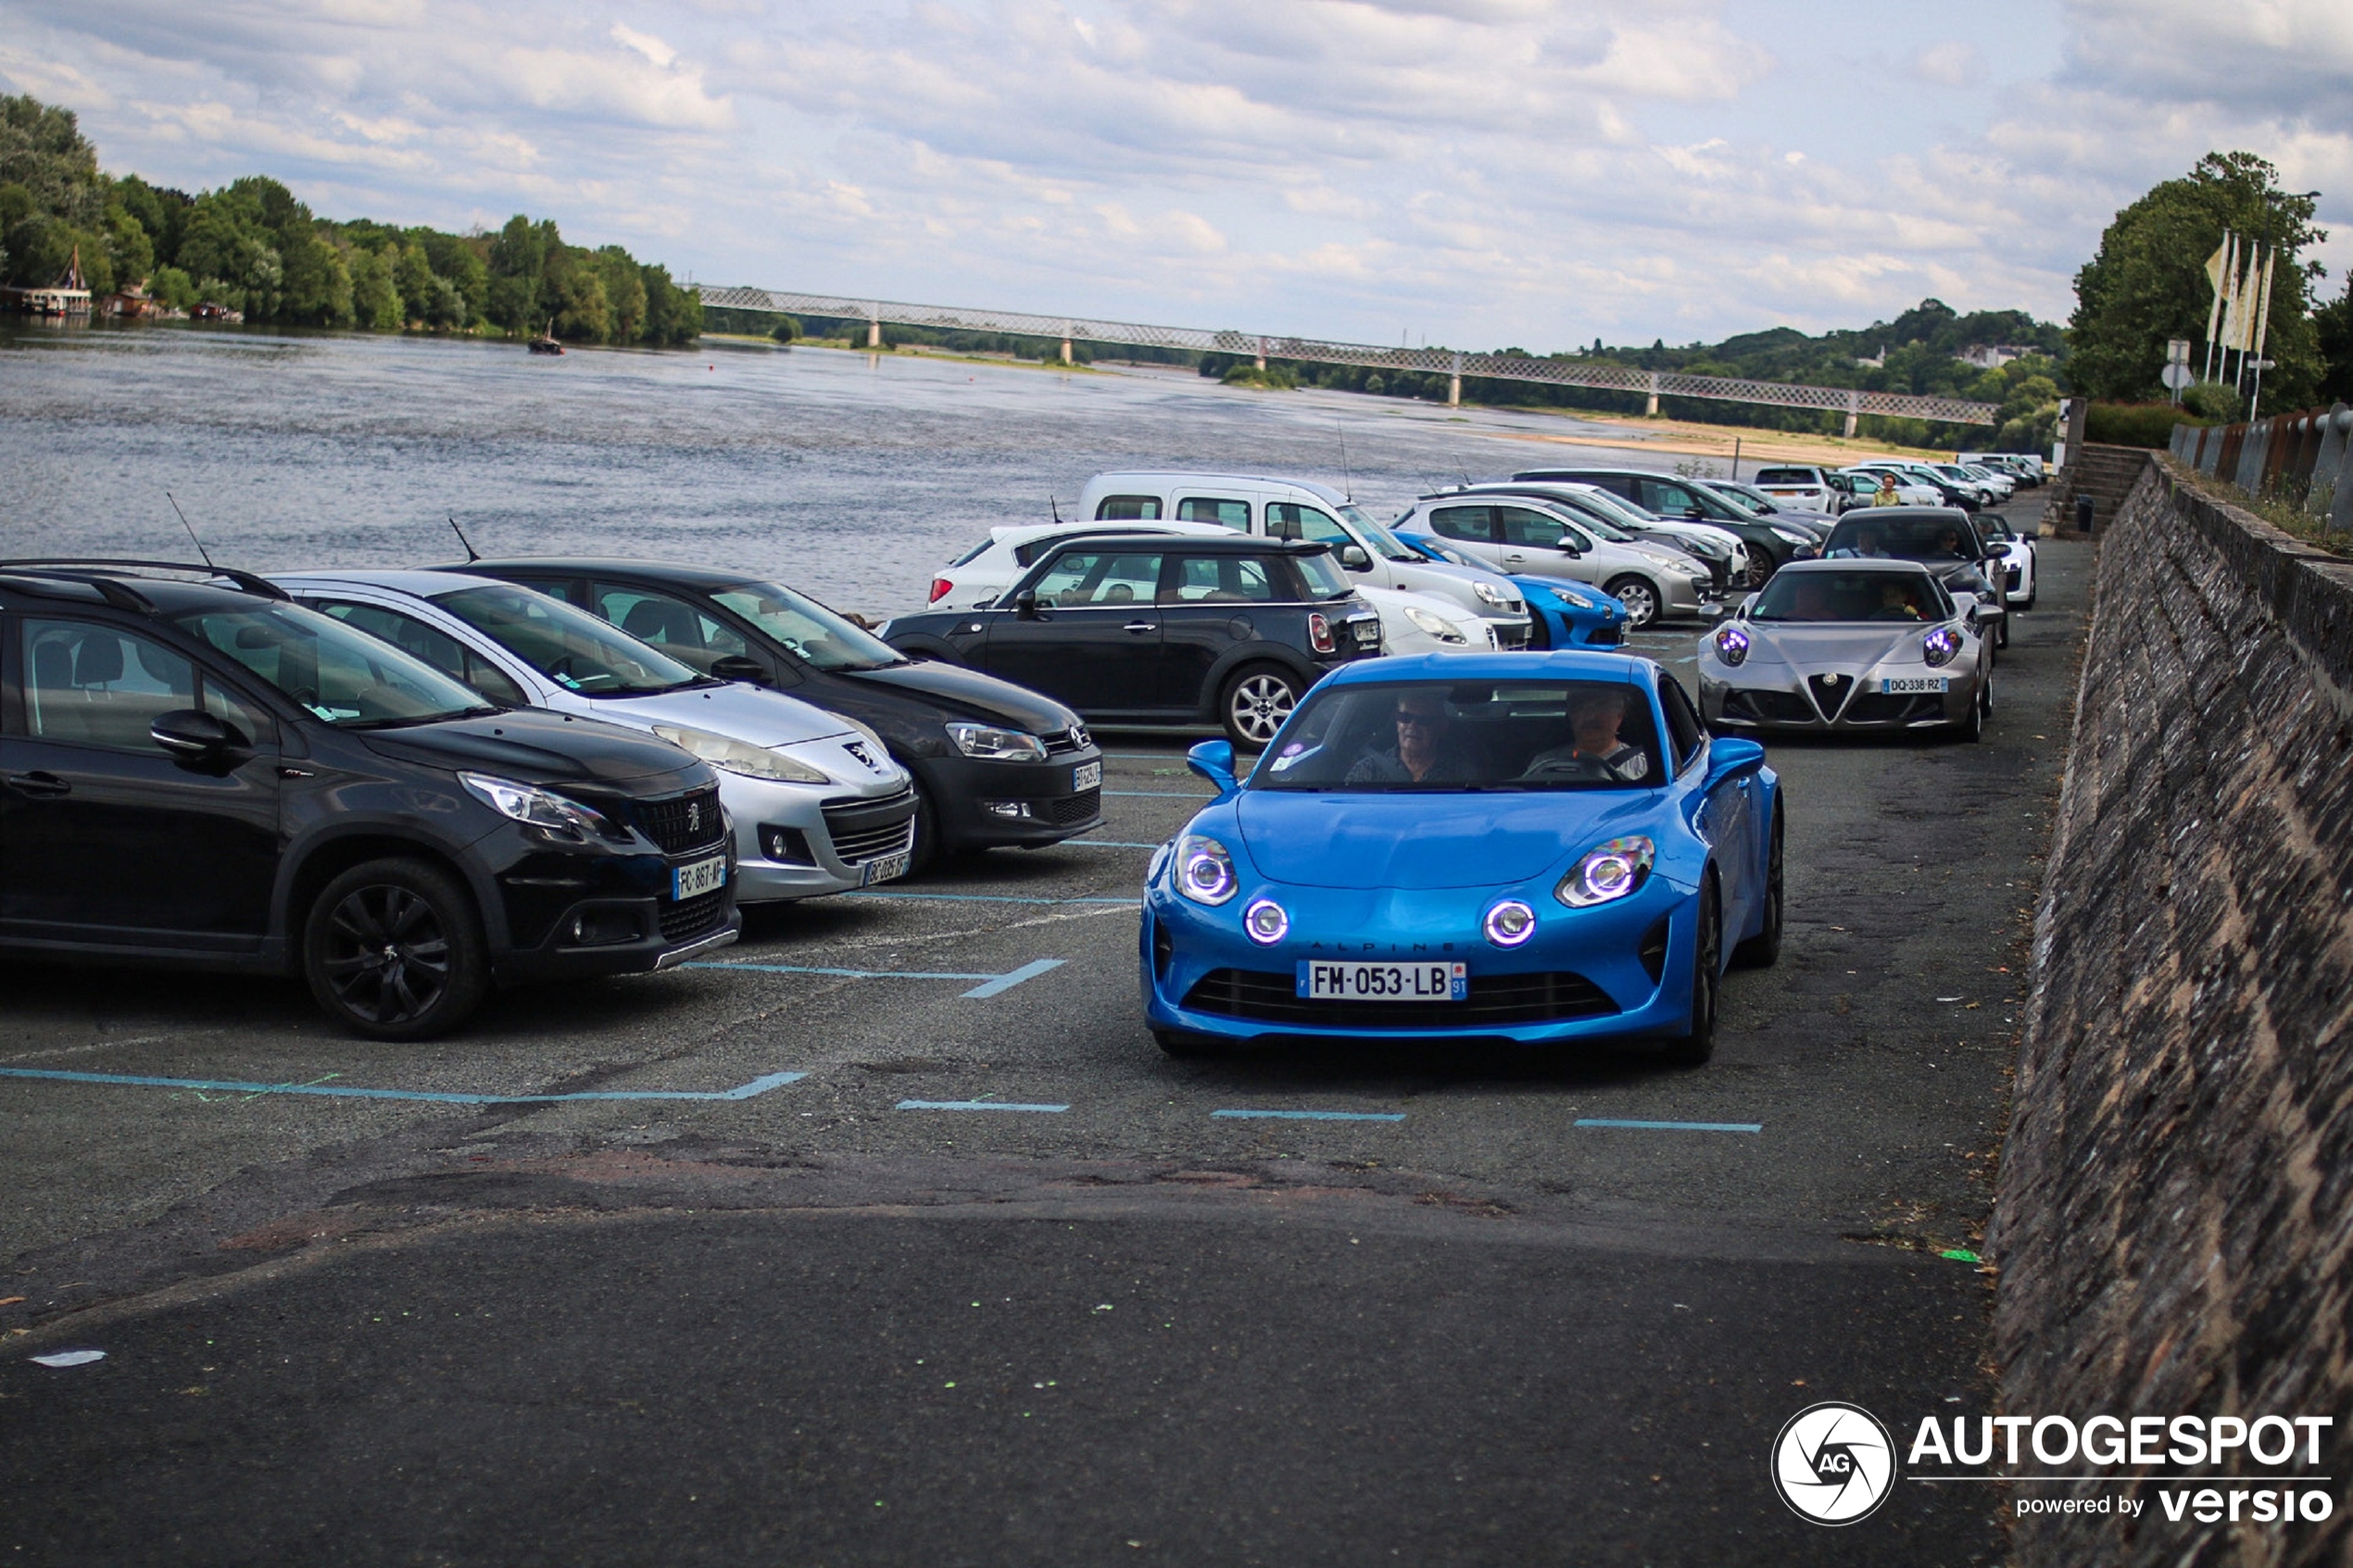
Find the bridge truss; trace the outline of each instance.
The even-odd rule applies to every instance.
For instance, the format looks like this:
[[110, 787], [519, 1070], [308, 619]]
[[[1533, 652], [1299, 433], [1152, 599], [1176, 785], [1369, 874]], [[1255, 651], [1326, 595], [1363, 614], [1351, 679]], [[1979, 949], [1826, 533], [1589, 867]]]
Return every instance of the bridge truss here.
[[1991, 425], [1998, 409], [1994, 404], [1896, 393], [1653, 371], [1595, 361], [1371, 345], [1210, 330], [786, 293], [758, 288], [700, 286], [703, 305], [738, 310], [866, 320], [875, 334], [883, 323], [943, 330], [986, 332], [1070, 341], [1139, 345], [1267, 358], [1337, 364], [1447, 375], [1458, 400], [1461, 377], [1529, 382], [1643, 395], [1655, 414], [1659, 396], [1683, 396], [1843, 413], [1849, 435], [1864, 412], [1967, 425]]

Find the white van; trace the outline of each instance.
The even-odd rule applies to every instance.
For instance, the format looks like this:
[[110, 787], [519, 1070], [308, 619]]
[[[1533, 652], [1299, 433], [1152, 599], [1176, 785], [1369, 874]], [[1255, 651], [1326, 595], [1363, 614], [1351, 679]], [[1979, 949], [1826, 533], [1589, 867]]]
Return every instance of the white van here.
[[1091, 522], [1207, 522], [1254, 534], [1322, 541], [1351, 575], [1372, 586], [1447, 598], [1481, 621], [1502, 649], [1526, 647], [1531, 622], [1519, 591], [1505, 577], [1493, 571], [1434, 562], [1403, 544], [1335, 489], [1313, 482], [1220, 473], [1134, 471], [1101, 473], [1088, 481], [1079, 499], [1079, 516]]

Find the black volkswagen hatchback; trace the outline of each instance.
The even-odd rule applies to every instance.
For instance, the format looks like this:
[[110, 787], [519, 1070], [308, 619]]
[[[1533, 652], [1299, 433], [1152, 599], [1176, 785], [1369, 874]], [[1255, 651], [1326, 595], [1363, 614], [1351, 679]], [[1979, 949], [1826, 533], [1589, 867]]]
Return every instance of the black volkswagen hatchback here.
[[1315, 681], [1339, 664], [1381, 652], [1379, 615], [1355, 593], [1326, 544], [1244, 535], [1085, 534], [1060, 543], [990, 608], [924, 612], [894, 619], [883, 628], [884, 638], [900, 649], [970, 665], [1045, 690], [1095, 721], [1154, 725], [1222, 724], [1236, 746], [1264, 747]]
[[919, 808], [910, 869], [919, 869], [940, 851], [1052, 844], [1101, 825], [1101, 756], [1075, 712], [1049, 697], [975, 671], [910, 659], [836, 611], [792, 589], [736, 571], [640, 560], [539, 558], [477, 561], [445, 568], [523, 584], [586, 609], [707, 674], [763, 684], [873, 728], [916, 783]]
[[738, 929], [727, 832], [711, 771], [681, 750], [634, 730], [536, 711], [502, 709], [391, 646], [304, 608], [259, 577], [164, 563], [0, 561], [0, 951], [104, 962], [132, 961], [303, 975], [321, 1007], [351, 1031], [384, 1040], [426, 1038], [458, 1024], [497, 983], [652, 971], [733, 941]]

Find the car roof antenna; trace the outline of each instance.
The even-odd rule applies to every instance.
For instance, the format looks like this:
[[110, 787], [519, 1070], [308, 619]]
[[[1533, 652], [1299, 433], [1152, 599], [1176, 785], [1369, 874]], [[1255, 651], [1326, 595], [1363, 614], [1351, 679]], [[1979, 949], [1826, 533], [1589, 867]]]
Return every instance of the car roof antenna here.
[[166, 495], [168, 502], [171, 505], [208, 570], [218, 571], [203, 544], [174, 497], [167, 490]]
[[1054, 522], [1058, 523], [1062, 521], [1059, 515], [1058, 501], [1050, 492], [1050, 508]]
[[1472, 479], [1458, 454], [1450, 454], [1451, 458], [1454, 459], [1466, 487], [1475, 483]]
[[467, 553], [467, 558], [469, 565], [482, 558], [472, 546], [452, 515], [448, 515], [447, 520]]
[[1343, 471], [1344, 486], [1344, 499], [1353, 505], [1353, 476], [1350, 470], [1345, 445], [1344, 427], [1341, 420], [1336, 418], [1335, 425]]

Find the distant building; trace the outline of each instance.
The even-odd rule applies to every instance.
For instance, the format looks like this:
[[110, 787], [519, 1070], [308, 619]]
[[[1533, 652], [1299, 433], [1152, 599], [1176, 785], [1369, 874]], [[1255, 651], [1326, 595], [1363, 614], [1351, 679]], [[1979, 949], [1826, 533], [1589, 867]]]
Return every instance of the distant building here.
[[91, 315], [93, 307], [92, 295], [83, 278], [76, 246], [65, 275], [55, 284], [45, 287], [0, 287], [0, 310], [47, 318], [66, 318]]
[[1993, 370], [2022, 358], [2032, 350], [2018, 345], [1974, 345], [1966, 348], [1955, 358], [1979, 369]]
[[1883, 345], [1878, 351], [1875, 357], [1857, 357], [1855, 363], [1859, 366], [1880, 369], [1884, 367], [1886, 351]]

